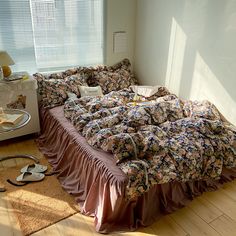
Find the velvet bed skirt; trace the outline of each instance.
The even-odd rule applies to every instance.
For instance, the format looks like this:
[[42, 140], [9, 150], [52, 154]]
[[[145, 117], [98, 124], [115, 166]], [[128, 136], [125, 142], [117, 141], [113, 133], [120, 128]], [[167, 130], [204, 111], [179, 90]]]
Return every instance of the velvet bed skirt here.
[[220, 180], [198, 181], [182, 183], [178, 182], [173, 182], [155, 186], [143, 195], [137, 198], [128, 201], [124, 198], [127, 181], [126, 176], [116, 165], [112, 155], [99, 150], [96, 150], [87, 144], [86, 140], [79, 134], [70, 122], [64, 116], [63, 105], [49, 110], [41, 109], [40, 113], [41, 117], [41, 127], [42, 133], [37, 142], [41, 152], [45, 155], [55, 171], [62, 186], [66, 191], [74, 196], [77, 203], [80, 204], [81, 212], [86, 215], [94, 216], [94, 223], [97, 232], [104, 233], [108, 233], [113, 231], [130, 230], [134, 230], [140, 226], [148, 226], [163, 215], [174, 211], [184, 206], [195, 197], [200, 195], [205, 191], [209, 191], [216, 190], [222, 183], [233, 180], [236, 176], [236, 168], [232, 169], [224, 169]]

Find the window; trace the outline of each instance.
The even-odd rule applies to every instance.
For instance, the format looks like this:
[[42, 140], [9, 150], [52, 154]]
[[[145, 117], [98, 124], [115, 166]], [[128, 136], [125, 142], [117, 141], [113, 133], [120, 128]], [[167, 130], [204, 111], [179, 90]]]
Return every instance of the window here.
[[0, 0], [0, 50], [7, 50], [16, 63], [12, 70], [19, 71], [25, 70], [30, 72], [43, 71], [49, 71], [58, 70], [80, 65], [91, 65], [103, 62], [103, 0]]

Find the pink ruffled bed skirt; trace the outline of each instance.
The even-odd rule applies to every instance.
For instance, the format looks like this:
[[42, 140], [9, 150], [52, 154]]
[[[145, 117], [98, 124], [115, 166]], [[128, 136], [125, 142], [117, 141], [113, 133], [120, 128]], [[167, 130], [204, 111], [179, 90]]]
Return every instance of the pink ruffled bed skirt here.
[[107, 233], [120, 230], [134, 230], [140, 226], [148, 226], [163, 215], [174, 211], [184, 206], [195, 197], [200, 195], [205, 191], [209, 191], [216, 190], [222, 183], [233, 180], [236, 176], [236, 168], [232, 169], [224, 169], [220, 180], [198, 181], [182, 183], [178, 182], [173, 182], [155, 186], [143, 195], [129, 201], [125, 199], [125, 189], [127, 182], [126, 176], [116, 165], [112, 155], [95, 149], [88, 145], [86, 141], [67, 120], [64, 115], [62, 106], [48, 110], [41, 109], [41, 127], [42, 133], [37, 142], [41, 151], [48, 159], [53, 168], [57, 173], [58, 178], [62, 186], [68, 193], [72, 194], [80, 205], [82, 213], [86, 215], [94, 216], [96, 231], [102, 233]]

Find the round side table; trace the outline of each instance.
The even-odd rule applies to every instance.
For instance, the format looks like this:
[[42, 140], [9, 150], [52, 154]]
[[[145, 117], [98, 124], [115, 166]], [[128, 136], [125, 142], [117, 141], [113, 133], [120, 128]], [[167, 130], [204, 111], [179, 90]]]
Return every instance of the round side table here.
[[[16, 123], [18, 124], [0, 124], [0, 136], [1, 134], [1, 133], [10, 132], [14, 132], [14, 131], [23, 127], [28, 124], [29, 120], [30, 122], [31, 117], [29, 113], [23, 110], [17, 109], [3, 109], [4, 114], [19, 114], [23, 115], [23, 116], [19, 122]], [[19, 155], [14, 155], [10, 156], [0, 157], [0, 161], [1, 161], [14, 158], [28, 158], [33, 160], [37, 163], [39, 163], [39, 160], [35, 157], [31, 155], [25, 154], [21, 154]]]

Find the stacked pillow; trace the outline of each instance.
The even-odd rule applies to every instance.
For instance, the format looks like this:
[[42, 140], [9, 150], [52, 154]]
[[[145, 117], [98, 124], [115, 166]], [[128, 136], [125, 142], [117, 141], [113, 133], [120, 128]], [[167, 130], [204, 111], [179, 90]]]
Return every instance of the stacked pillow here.
[[130, 87], [129, 86], [137, 84], [137, 82], [134, 76], [131, 72], [131, 65], [128, 59], [125, 59], [120, 62], [112, 66], [105, 66], [96, 68], [93, 73], [93, 84], [101, 86], [102, 89], [104, 94], [106, 94], [112, 91], [117, 91], [126, 88]]
[[112, 66], [107, 66], [103, 65], [94, 67], [80, 67], [67, 70], [62, 72], [49, 74], [43, 74], [39, 73], [33, 74], [38, 83], [38, 91], [41, 96], [41, 102], [44, 107], [51, 108], [56, 106], [63, 105], [68, 96], [67, 93], [75, 93], [79, 97], [81, 96], [80, 92], [81, 86], [87, 86], [93, 87], [100, 86], [104, 95], [112, 91], [117, 91], [129, 87], [129, 86], [137, 84], [137, 82], [135, 78], [131, 72], [131, 65], [128, 59], [125, 59], [120, 62]]
[[37, 79], [38, 83], [38, 92], [41, 97], [41, 104], [46, 108], [50, 108], [64, 104], [64, 102], [67, 98], [68, 97], [67, 93], [69, 92], [75, 94], [80, 97], [79, 86], [84, 85], [86, 85], [86, 80], [79, 74], [68, 76], [64, 78], [54, 78], [49, 76], [45, 76], [39, 73], [37, 73], [33, 76]]

